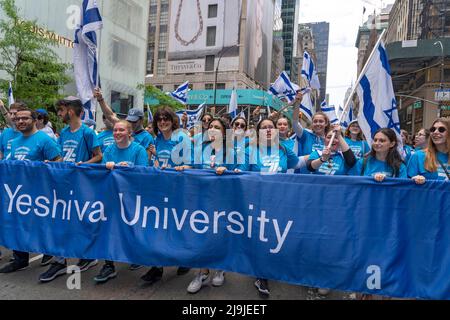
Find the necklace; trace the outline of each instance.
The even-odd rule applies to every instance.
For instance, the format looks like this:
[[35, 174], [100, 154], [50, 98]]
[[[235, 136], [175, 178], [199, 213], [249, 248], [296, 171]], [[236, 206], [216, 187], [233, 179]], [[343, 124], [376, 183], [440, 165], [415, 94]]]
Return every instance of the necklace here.
[[196, 42], [203, 31], [203, 19], [201, 11], [200, 2], [200, 0], [196, 0], [197, 4], [197, 12], [199, 20], [199, 28], [195, 36], [189, 41], [187, 41], [180, 36], [179, 31], [179, 25], [182, 8], [183, 2], [183, 0], [180, 0], [180, 2], [177, 13], [175, 24], [175, 36], [178, 41], [184, 46], [188, 46]]

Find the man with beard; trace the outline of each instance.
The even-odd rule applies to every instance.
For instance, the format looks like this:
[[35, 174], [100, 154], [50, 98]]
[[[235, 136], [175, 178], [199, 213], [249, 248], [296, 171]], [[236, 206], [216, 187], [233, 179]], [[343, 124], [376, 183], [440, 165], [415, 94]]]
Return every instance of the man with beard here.
[[[11, 160], [26, 161], [60, 161], [62, 160], [59, 147], [55, 141], [46, 134], [38, 130], [36, 126], [38, 114], [34, 111], [23, 106], [15, 109], [16, 111], [14, 118], [16, 125], [16, 129], [22, 134], [17, 138], [12, 140], [10, 152], [9, 156]], [[28, 268], [29, 262], [29, 252], [14, 251], [14, 260], [0, 269], [0, 273], [10, 273]]]

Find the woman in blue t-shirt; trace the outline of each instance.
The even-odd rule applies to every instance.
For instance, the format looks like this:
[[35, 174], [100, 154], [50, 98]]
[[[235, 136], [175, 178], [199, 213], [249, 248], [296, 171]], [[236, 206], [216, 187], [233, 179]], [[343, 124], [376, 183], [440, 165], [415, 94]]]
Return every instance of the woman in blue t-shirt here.
[[377, 131], [374, 137], [371, 152], [363, 158], [359, 160], [355, 166], [349, 171], [349, 175], [364, 176], [372, 176], [376, 181], [380, 182], [384, 181], [386, 177], [407, 178], [406, 167], [398, 150], [398, 143], [396, 133], [391, 129], [384, 128]]
[[414, 142], [415, 152], [420, 151], [426, 149], [429, 141], [430, 136], [430, 132], [428, 129], [422, 128], [416, 133]]
[[[327, 134], [325, 140], [325, 147], [322, 151], [316, 150], [310, 156], [307, 165], [308, 170], [315, 174], [324, 175], [346, 175], [349, 169], [353, 167], [356, 163], [356, 158], [353, 152], [342, 135], [341, 129], [339, 125], [335, 125]], [[334, 132], [336, 136], [332, 144], [330, 149], [328, 148]]]
[[370, 148], [364, 137], [364, 136], [357, 120], [353, 120], [355, 121], [350, 122], [349, 126], [346, 131], [345, 135], [345, 139], [347, 143], [352, 150], [356, 158], [360, 159], [366, 154], [370, 151]]
[[408, 165], [408, 176], [412, 178], [417, 184], [424, 184], [428, 180], [450, 180], [450, 159], [449, 155], [450, 151], [450, 120], [442, 118], [436, 120], [433, 124], [430, 130], [430, 137], [427, 150], [416, 152], [412, 157]]

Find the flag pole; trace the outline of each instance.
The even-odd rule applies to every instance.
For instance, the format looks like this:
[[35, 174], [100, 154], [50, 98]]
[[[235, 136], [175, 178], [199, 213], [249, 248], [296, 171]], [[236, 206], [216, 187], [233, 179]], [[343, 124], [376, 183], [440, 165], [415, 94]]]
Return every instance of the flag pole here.
[[[354, 95], [355, 94], [360, 82], [365, 75], [366, 72], [373, 57], [374, 56], [377, 49], [382, 41], [387, 30], [385, 29], [384, 29], [379, 38], [364, 66], [360, 73], [356, 82], [354, 85], [350, 95], [339, 118], [339, 124], [341, 124], [342, 120], [343, 120], [345, 115], [348, 111], [350, 104]], [[333, 134], [330, 142], [328, 146], [327, 146], [330, 150], [336, 136], [336, 132], [333, 132]]]

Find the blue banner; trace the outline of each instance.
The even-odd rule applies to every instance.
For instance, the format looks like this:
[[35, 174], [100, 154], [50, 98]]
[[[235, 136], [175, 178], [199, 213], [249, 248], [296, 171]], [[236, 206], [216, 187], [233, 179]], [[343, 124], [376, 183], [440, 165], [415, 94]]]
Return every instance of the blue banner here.
[[406, 180], [388, 180], [380, 184], [369, 178], [302, 175], [263, 175], [247, 173], [216, 176], [214, 172], [188, 171], [181, 173], [150, 168], [125, 168], [109, 171], [102, 166], [82, 166], [19, 162], [0, 162], [0, 244], [8, 248], [68, 257], [105, 259], [147, 265], [206, 267], [302, 285], [400, 297], [450, 299], [450, 182], [429, 182], [423, 187]]

